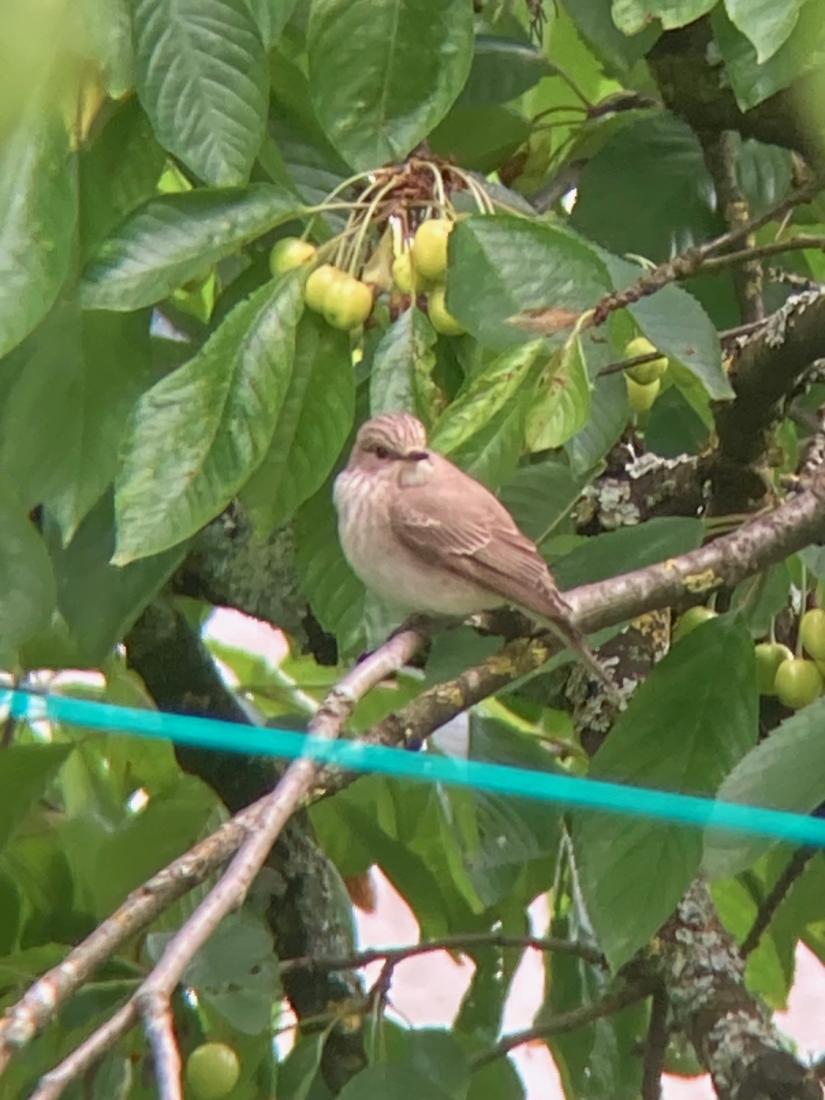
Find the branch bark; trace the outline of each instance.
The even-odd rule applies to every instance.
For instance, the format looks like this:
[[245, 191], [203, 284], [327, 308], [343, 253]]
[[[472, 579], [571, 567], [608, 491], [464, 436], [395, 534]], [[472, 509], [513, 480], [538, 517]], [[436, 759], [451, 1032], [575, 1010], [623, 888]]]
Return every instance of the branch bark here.
[[821, 1100], [821, 1091], [811, 1068], [804, 1066], [784, 1048], [764, 1006], [745, 989], [744, 964], [734, 941], [720, 923], [706, 886], [696, 881], [661, 934], [660, 968], [676, 1025], [684, 1030], [713, 1080], [719, 1100], [742, 1100], [747, 1097], [775, 1100]]
[[718, 405], [714, 411], [719, 443], [706, 470], [714, 486], [714, 510], [720, 513], [738, 512], [759, 504], [767, 492], [767, 482], [757, 469], [768, 447], [768, 433], [778, 414], [781, 403], [799, 382], [800, 377], [814, 361], [825, 355], [825, 293], [808, 291], [793, 297], [774, 315], [760, 332], [748, 339], [734, 359], [730, 379], [736, 396], [732, 402]]

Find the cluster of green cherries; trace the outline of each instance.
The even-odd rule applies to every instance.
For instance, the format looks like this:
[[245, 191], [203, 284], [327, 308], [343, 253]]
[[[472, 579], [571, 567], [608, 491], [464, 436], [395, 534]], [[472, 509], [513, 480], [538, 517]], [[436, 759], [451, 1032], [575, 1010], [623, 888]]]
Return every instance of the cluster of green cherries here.
[[[795, 655], [789, 647], [772, 639], [756, 644], [755, 649], [758, 688], [761, 695], [775, 695], [783, 705], [796, 711], [815, 701], [825, 691], [825, 610], [814, 608], [803, 613], [798, 630], [799, 654]], [[687, 610], [678, 621], [673, 631], [673, 641], [678, 640], [718, 614], [707, 606], [697, 606]], [[803, 649], [807, 656], [802, 655]]]
[[[318, 263], [318, 250], [312, 243], [301, 238], [288, 237], [275, 242], [270, 257], [270, 268], [274, 276], [280, 276], [292, 269], [306, 265], [315, 265], [306, 280], [304, 295], [307, 306], [324, 317], [332, 327], [346, 331], [357, 329], [367, 320], [373, 310], [374, 294], [372, 287], [352, 274], [329, 263]], [[446, 273], [448, 239], [454, 223], [449, 218], [430, 218], [419, 224], [410, 247], [404, 247], [396, 254], [392, 264], [393, 283], [402, 294], [415, 296], [419, 291], [426, 292], [428, 316], [435, 330], [441, 334], [454, 336], [463, 334], [465, 330], [446, 308], [443, 282]]]

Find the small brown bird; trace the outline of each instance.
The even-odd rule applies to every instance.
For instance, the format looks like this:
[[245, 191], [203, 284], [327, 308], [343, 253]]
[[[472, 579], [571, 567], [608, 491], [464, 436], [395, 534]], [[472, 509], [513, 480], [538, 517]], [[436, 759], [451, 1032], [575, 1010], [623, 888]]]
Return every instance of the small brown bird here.
[[490, 491], [443, 456], [429, 449], [425, 428], [417, 418], [404, 413], [387, 413], [365, 423], [359, 430], [347, 467], [335, 478], [334, 499], [339, 518], [339, 534], [345, 557], [364, 584], [385, 602], [409, 611], [462, 617], [511, 603], [551, 629], [616, 696], [616, 687], [572, 622], [571, 610], [558, 591], [551, 572], [533, 542], [518, 527], [509, 512]]

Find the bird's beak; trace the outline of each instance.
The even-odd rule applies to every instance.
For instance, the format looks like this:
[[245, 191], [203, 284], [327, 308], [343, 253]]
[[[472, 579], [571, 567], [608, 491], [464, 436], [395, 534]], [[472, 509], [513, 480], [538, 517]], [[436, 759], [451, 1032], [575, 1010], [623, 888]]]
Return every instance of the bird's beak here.
[[405, 457], [409, 460], [418, 462], [429, 459], [429, 451], [413, 451], [408, 453]]

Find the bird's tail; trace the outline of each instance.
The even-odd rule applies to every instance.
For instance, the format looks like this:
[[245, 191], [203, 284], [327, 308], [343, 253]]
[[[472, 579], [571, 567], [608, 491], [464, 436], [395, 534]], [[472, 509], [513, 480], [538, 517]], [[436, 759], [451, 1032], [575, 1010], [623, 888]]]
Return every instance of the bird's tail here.
[[573, 652], [594, 678], [604, 685], [611, 701], [618, 707], [623, 706], [624, 698], [610, 672], [603, 664], [589, 645], [585, 637], [573, 624], [569, 618], [560, 615], [542, 619], [544, 624], [561, 640], [566, 648]]

